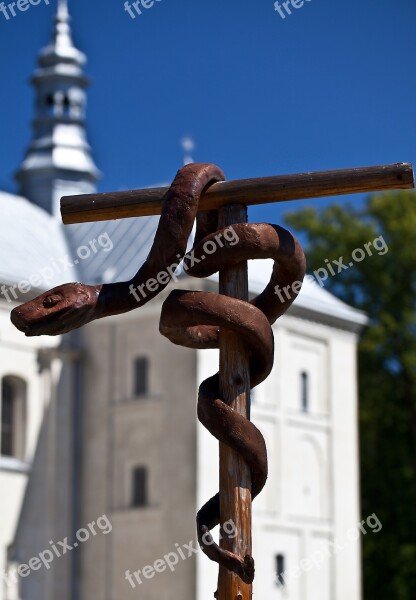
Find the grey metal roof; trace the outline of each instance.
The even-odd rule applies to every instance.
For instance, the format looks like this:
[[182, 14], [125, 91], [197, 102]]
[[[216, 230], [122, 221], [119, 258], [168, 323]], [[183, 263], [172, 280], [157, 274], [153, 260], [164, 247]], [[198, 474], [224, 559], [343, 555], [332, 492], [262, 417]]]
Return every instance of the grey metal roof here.
[[70, 250], [61, 226], [56, 219], [42, 209], [23, 198], [0, 191], [0, 283], [10, 287], [31, 279], [38, 282], [31, 286], [31, 291], [43, 291], [64, 282], [73, 281], [76, 277], [76, 272], [73, 266], [69, 266], [69, 260]]
[[[299, 295], [290, 310], [294, 314], [297, 308], [302, 309], [311, 313], [322, 314], [347, 322], [356, 324], [362, 326], [366, 324], [368, 320], [366, 315], [362, 312], [350, 306], [319, 285], [312, 275], [307, 275], [304, 280]], [[273, 260], [263, 260], [249, 261], [249, 273], [250, 291], [254, 293], [259, 293], [262, 291], [269, 280], [273, 264]]]
[[[97, 240], [96, 246], [100, 250], [86, 260], [80, 260], [78, 267], [79, 275], [83, 282], [90, 284], [124, 281], [130, 279], [146, 259], [152, 244], [159, 217], [143, 217], [112, 221], [106, 221], [65, 226], [65, 232], [74, 257], [81, 246], [89, 246], [93, 240]], [[106, 243], [110, 247], [109, 239], [111, 243], [111, 250], [107, 251], [100, 246], [99, 242]]]
[[[151, 247], [158, 222], [159, 217], [144, 217], [113, 221], [66, 226], [66, 231], [74, 256], [78, 247], [107, 234], [113, 246], [112, 250], [108, 252], [100, 252], [87, 261], [80, 262], [80, 278], [86, 283], [95, 284], [101, 282], [122, 281], [130, 279], [146, 259]], [[363, 325], [367, 322], [367, 317], [361, 312], [356, 310], [340, 300], [307, 277], [304, 281], [300, 294], [293, 306], [317, 314], [325, 314], [343, 321]], [[258, 293], [262, 291], [267, 284], [271, 274], [273, 260], [255, 260], [249, 262], [249, 283], [251, 292]], [[217, 281], [217, 274], [210, 278]]]

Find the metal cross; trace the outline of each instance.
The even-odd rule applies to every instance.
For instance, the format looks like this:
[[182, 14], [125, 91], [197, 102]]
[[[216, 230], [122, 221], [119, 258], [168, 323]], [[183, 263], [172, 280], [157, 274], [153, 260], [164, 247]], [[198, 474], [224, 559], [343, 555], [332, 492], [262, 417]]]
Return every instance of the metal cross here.
[[[201, 195], [198, 211], [219, 210], [219, 222], [221, 227], [246, 222], [246, 206], [311, 198], [414, 187], [412, 164], [400, 163], [392, 165], [299, 174], [235, 181], [219, 182], [212, 185]], [[239, 534], [233, 539], [222, 538], [222, 548], [240, 557], [251, 557], [251, 500], [250, 473], [243, 459], [224, 443], [220, 443], [220, 504], [221, 524], [231, 520], [235, 523]], [[162, 200], [168, 188], [155, 188], [120, 192], [66, 197], [61, 200], [61, 212], [65, 224], [154, 215], [161, 214]], [[247, 418], [250, 414], [250, 379], [247, 350], [235, 331], [220, 331], [220, 383], [222, 396], [235, 411]], [[220, 270], [220, 294], [248, 301], [247, 262], [234, 267]], [[217, 595], [218, 600], [250, 600], [252, 596], [252, 585], [221, 566]]]

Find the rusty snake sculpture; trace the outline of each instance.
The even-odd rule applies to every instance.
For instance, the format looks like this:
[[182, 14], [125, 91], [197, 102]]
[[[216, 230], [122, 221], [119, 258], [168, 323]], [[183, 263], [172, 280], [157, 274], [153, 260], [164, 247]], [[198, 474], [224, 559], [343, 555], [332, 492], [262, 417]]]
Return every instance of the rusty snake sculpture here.
[[[179, 290], [172, 291], [163, 304], [160, 322], [160, 332], [174, 343], [192, 348], [218, 348], [221, 328], [237, 331], [250, 350], [250, 387], [256, 386], [268, 376], [273, 365], [273, 338], [271, 324], [288, 309], [297, 295], [292, 288], [293, 283], [302, 281], [305, 273], [305, 257], [297, 240], [286, 230], [276, 225], [240, 223], [232, 226], [239, 243], [231, 245], [224, 235], [222, 243], [213, 254], [205, 255], [204, 248], [208, 241], [214, 242], [225, 230], [218, 230], [218, 211], [198, 212], [198, 205], [201, 194], [209, 185], [225, 179], [222, 171], [213, 164], [190, 164], [180, 170], [164, 198], [161, 216], [152, 247], [146, 260], [131, 281], [93, 286], [75, 283], [61, 285], [14, 309], [11, 315], [12, 323], [28, 336], [45, 335], [60, 335], [98, 319], [136, 309], [148, 302], [167, 286], [171, 277], [165, 278], [163, 283], [156, 277], [162, 272], [173, 272], [169, 268], [183, 258], [189, 275], [202, 278], [249, 259], [271, 258], [275, 261], [271, 278], [264, 291], [249, 303], [214, 293]], [[240, 453], [248, 464], [251, 474], [253, 499], [262, 489], [267, 479], [267, 456], [263, 436], [254, 424], [236, 412], [222, 400], [218, 373], [200, 384], [198, 399], [198, 418], [216, 438]], [[219, 547], [211, 537], [210, 530], [220, 523], [219, 494], [215, 494], [197, 513], [197, 528], [199, 544], [208, 557], [238, 575], [248, 584], [254, 579], [254, 564], [251, 557], [240, 557]], [[141, 298], [131, 294], [131, 285], [138, 287], [155, 278], [158, 284], [154, 291]], [[195, 219], [197, 224], [194, 246], [191, 254], [185, 255], [187, 244]], [[285, 297], [274, 292], [277, 285], [288, 290]]]

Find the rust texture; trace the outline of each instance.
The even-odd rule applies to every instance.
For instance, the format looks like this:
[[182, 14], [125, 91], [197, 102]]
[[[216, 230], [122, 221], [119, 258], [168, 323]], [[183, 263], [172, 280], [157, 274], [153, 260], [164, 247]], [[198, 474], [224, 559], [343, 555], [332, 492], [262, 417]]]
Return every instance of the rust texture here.
[[[230, 332], [239, 340], [241, 351], [246, 353], [249, 366], [249, 384], [252, 389], [268, 376], [273, 365], [274, 348], [271, 324], [289, 308], [299, 292], [306, 268], [303, 251], [291, 233], [277, 225], [240, 223], [232, 225], [234, 239], [230, 242], [225, 228], [218, 228], [218, 211], [198, 212], [199, 199], [208, 186], [225, 179], [222, 171], [212, 164], [190, 164], [181, 169], [164, 197], [161, 217], [152, 248], [146, 261], [130, 281], [92, 286], [76, 283], [59, 286], [14, 309], [10, 318], [14, 325], [28, 336], [41, 335], [60, 335], [97, 319], [133, 310], [143, 305], [160, 293], [169, 283], [170, 277], [138, 302], [131, 292], [131, 285], [138, 287], [178, 263], [178, 255], [185, 260], [188, 275], [201, 278], [235, 267], [248, 260], [270, 258], [274, 260], [271, 278], [263, 292], [249, 302], [221, 294], [182, 290], [173, 290], [162, 305], [160, 332], [174, 343], [192, 348], [219, 348], [221, 332]], [[254, 424], [230, 406], [221, 390], [220, 377], [218, 372], [203, 382], [199, 389], [197, 412], [199, 421], [223, 444], [229, 447], [242, 458], [248, 467], [252, 499], [259, 494], [267, 479], [267, 456], [263, 436]], [[220, 523], [220, 501], [218, 493], [199, 510], [197, 517], [198, 540], [205, 554], [226, 569], [235, 573], [246, 583], [251, 583], [254, 576], [254, 563], [250, 555], [241, 556], [219, 547], [213, 540], [209, 531]], [[195, 218], [197, 223], [194, 248], [185, 256], [187, 243]], [[243, 376], [236, 371], [234, 384], [244, 386]], [[280, 296], [275, 293], [275, 286], [287, 289], [288, 293]], [[215, 245], [215, 253], [206, 254], [207, 242]]]
[[[245, 571], [254, 575], [254, 561], [252, 557], [252, 516], [251, 471], [243, 457], [224, 443], [219, 443], [219, 484], [220, 494], [221, 548], [241, 557], [245, 557]], [[236, 412], [250, 419], [250, 368], [248, 347], [238, 333], [224, 329], [220, 330], [220, 387], [223, 400]], [[219, 292], [227, 296], [249, 301], [248, 274], [248, 261], [243, 261], [236, 266], [219, 271]], [[252, 584], [244, 582], [240, 577], [220, 566], [218, 576], [217, 600], [226, 600], [239, 597], [243, 600], [252, 600]], [[221, 227], [247, 222], [247, 207], [240, 204], [230, 204], [220, 210], [219, 221]], [[234, 523], [234, 529], [239, 534], [232, 537], [225, 535], [226, 523]]]

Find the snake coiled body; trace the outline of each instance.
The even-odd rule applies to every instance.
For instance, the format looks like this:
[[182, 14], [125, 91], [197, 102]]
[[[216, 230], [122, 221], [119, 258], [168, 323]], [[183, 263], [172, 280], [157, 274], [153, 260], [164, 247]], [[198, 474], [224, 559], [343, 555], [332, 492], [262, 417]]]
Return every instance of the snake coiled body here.
[[[268, 376], [273, 365], [273, 338], [271, 324], [288, 309], [296, 297], [305, 273], [305, 257], [297, 240], [286, 230], [276, 225], [240, 223], [232, 226], [235, 243], [227, 241], [226, 228], [218, 230], [218, 215], [216, 211], [198, 213], [199, 198], [206, 187], [225, 178], [222, 171], [213, 164], [190, 164], [181, 169], [165, 196], [160, 220], [148, 258], [132, 279], [126, 282], [90, 286], [79, 283], [65, 284], [47, 292], [13, 310], [11, 317], [13, 323], [27, 335], [59, 335], [81, 326], [93, 320], [139, 308], [160, 293], [168, 284], [171, 277], [160, 282], [159, 273], [172, 272], [172, 266], [183, 258], [189, 276], [206, 277], [224, 268], [231, 267], [249, 259], [271, 258], [275, 261], [271, 278], [264, 291], [250, 302], [246, 302], [214, 293], [179, 290], [172, 291], [163, 304], [160, 322], [160, 332], [174, 343], [192, 348], [218, 348], [221, 330], [229, 329], [241, 336], [249, 350], [251, 387], [256, 386]], [[254, 424], [228, 406], [222, 398], [218, 373], [203, 382], [199, 389], [197, 413], [200, 420], [215, 437], [241, 454], [250, 469], [253, 499], [262, 490], [267, 477], [267, 455], [263, 437]], [[251, 557], [240, 557], [222, 549], [211, 539], [210, 530], [220, 523], [219, 497], [218, 493], [202, 507], [197, 516], [198, 539], [202, 549], [210, 558], [250, 583], [255, 575]], [[159, 282], [155, 290], [140, 298], [132, 294], [132, 289], [146, 284], [151, 278]], [[191, 253], [185, 256], [187, 244], [195, 219], [197, 224], [194, 246]], [[215, 243], [220, 235], [222, 240], [213, 254], [206, 255], [206, 243]], [[276, 286], [286, 290], [285, 294], [276, 295]]]

